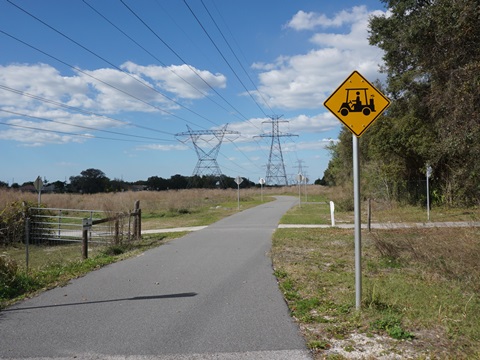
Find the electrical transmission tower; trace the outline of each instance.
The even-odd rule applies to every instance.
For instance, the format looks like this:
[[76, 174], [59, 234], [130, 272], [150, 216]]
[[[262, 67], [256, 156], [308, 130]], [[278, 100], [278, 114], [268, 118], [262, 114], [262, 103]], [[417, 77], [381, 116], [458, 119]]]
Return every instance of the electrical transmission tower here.
[[[185, 143], [189, 140], [191, 140], [194, 146], [198, 159], [197, 163], [193, 172], [193, 177], [212, 176], [222, 185], [222, 173], [218, 164], [217, 159], [218, 154], [225, 135], [230, 134], [240, 135], [240, 133], [236, 131], [231, 131], [227, 130], [228, 123], [221, 130], [193, 130], [187, 125], [188, 132], [177, 133], [176, 136], [179, 141]], [[182, 141], [181, 137], [189, 137]]]
[[283, 120], [279, 120], [281, 116], [273, 116], [267, 121], [263, 122], [272, 124], [272, 132], [259, 135], [257, 137], [267, 138], [271, 138], [271, 142], [269, 158], [267, 166], [266, 179], [266, 185], [288, 185], [287, 175], [286, 174], [281, 145], [280, 138], [283, 137], [299, 136], [293, 134], [279, 132], [279, 123], [289, 121]]

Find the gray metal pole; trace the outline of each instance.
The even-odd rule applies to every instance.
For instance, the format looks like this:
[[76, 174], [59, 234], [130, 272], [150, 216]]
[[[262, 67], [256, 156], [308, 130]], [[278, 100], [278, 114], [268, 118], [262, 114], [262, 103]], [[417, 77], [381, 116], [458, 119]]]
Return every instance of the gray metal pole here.
[[361, 252], [361, 213], [360, 190], [360, 175], [359, 152], [359, 139], [354, 135], [352, 135], [353, 143], [353, 165], [354, 187], [354, 193], [355, 231], [355, 278], [356, 300], [356, 309], [361, 310], [362, 286]]
[[296, 178], [298, 185], [298, 190], [299, 204], [300, 209], [301, 207], [301, 186], [303, 178], [303, 176], [300, 172], [296, 177]]
[[241, 209], [240, 208], [240, 192], [239, 188], [240, 184], [237, 184], [237, 210]]

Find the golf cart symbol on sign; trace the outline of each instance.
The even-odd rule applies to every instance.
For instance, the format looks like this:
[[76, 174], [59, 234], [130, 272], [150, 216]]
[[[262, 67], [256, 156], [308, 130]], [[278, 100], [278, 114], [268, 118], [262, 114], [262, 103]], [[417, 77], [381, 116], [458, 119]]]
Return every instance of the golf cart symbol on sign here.
[[371, 84], [360, 74], [355, 70], [330, 96], [324, 103], [324, 106], [348, 128], [351, 132], [357, 136], [361, 136], [364, 132], [380, 115], [390, 104], [390, 100], [386, 97]]
[[362, 115], [368, 116], [371, 112], [375, 112], [374, 95], [372, 94], [368, 100], [367, 97], [367, 92], [368, 88], [346, 88], [346, 100], [341, 106], [338, 112], [343, 116], [347, 116], [351, 112], [360, 112], [364, 114]]

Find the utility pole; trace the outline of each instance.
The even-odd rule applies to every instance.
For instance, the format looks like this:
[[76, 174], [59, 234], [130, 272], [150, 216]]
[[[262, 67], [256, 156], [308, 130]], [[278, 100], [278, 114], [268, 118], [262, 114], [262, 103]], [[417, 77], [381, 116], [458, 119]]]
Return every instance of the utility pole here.
[[271, 138], [271, 143], [269, 157], [267, 165], [266, 180], [266, 185], [288, 185], [287, 175], [286, 174], [280, 138], [283, 137], [299, 136], [293, 134], [285, 133], [281, 133], [279, 129], [279, 123], [289, 121], [283, 120], [279, 120], [281, 116], [271, 116], [270, 120], [262, 122], [272, 124], [272, 129], [271, 133], [265, 133], [257, 136], [264, 138]]

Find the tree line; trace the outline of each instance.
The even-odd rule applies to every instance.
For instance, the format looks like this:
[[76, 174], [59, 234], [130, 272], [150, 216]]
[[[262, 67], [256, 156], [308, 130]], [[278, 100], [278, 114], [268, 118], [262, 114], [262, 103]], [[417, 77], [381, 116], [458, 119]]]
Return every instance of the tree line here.
[[[219, 177], [211, 175], [201, 176], [183, 176], [178, 174], [174, 175], [167, 179], [161, 177], [155, 176], [150, 177], [146, 180], [141, 180], [133, 182], [128, 182], [118, 179], [109, 179], [104, 172], [98, 169], [91, 168], [83, 171], [79, 175], [69, 177], [70, 183], [59, 181], [50, 182], [44, 180], [43, 191], [62, 193], [80, 193], [91, 194], [107, 192], [118, 192], [132, 190], [149, 190], [153, 191], [172, 190], [191, 188], [238, 188], [234, 178], [228, 177], [223, 175]], [[12, 184], [11, 188], [25, 190], [34, 190], [33, 181], [21, 185], [17, 184]], [[248, 179], [243, 178], [240, 188], [247, 188], [256, 186], [256, 184]], [[0, 187], [10, 187], [7, 183], [0, 181]]]
[[[450, 205], [480, 205], [480, 4], [478, 0], [381, 0], [391, 12], [388, 16], [374, 16], [369, 21], [369, 42], [384, 50], [384, 65], [382, 70], [387, 76], [386, 85], [375, 85], [392, 100], [391, 106], [360, 138], [360, 145], [363, 192], [370, 196], [411, 203], [421, 203], [425, 201], [426, 168], [431, 167], [430, 189], [433, 201]], [[332, 156], [321, 183], [328, 185], [342, 185], [352, 181], [352, 152], [351, 135], [345, 127], [339, 137], [340, 141], [329, 148]]]

